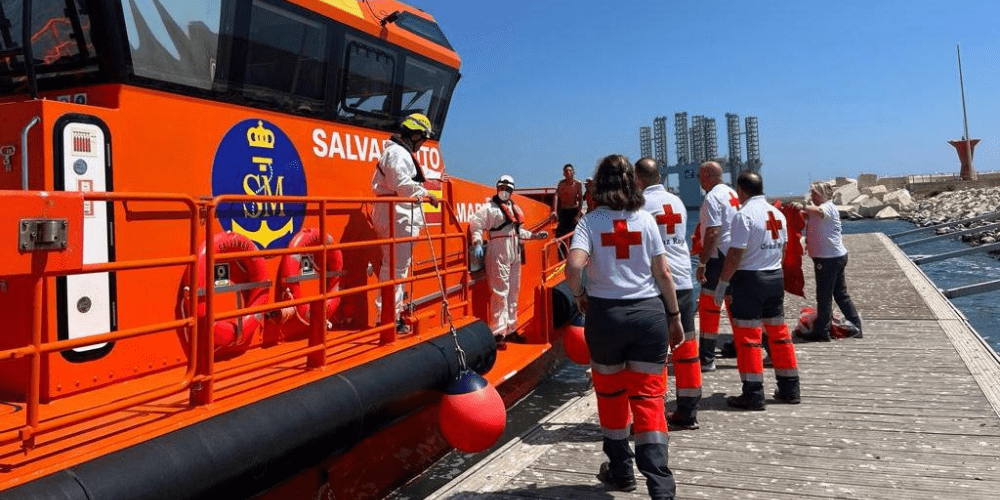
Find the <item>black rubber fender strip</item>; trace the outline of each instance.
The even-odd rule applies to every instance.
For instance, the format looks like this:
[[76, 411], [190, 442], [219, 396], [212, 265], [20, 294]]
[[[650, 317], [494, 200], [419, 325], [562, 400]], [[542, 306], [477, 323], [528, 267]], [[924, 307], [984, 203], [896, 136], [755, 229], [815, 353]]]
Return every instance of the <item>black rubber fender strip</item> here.
[[[0, 493], [3, 500], [167, 500], [249, 498], [332, 455], [346, 451], [357, 442], [432, 401], [460, 371], [453, 336], [445, 335], [302, 387], [228, 412], [151, 440], [75, 466]], [[487, 325], [478, 321], [456, 331], [469, 368], [481, 374], [490, 371], [496, 358], [495, 341]]]

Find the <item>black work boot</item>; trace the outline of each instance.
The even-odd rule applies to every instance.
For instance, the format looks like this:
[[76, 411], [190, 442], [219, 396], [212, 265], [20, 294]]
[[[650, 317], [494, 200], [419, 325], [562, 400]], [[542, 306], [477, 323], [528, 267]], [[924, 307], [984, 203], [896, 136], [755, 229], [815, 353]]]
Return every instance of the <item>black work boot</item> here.
[[617, 477], [610, 473], [610, 462], [606, 461], [601, 464], [597, 478], [605, 485], [605, 489], [613, 491], [620, 491], [627, 492], [634, 491], [637, 487], [637, 482], [634, 476], [627, 476]]
[[743, 382], [743, 393], [739, 396], [732, 396], [727, 398], [727, 404], [731, 407], [753, 411], [761, 411], [766, 409], [765, 401], [762, 382]]
[[610, 461], [602, 463], [597, 478], [604, 484], [606, 489], [620, 491], [632, 491], [636, 489], [636, 481], [634, 475], [633, 463], [634, 455], [628, 439], [610, 439], [606, 437], [603, 440], [603, 451]]
[[774, 393], [774, 399], [780, 402], [791, 404], [799, 404], [801, 401], [799, 380], [799, 376], [777, 376], [777, 387]]
[[696, 417], [697, 413], [697, 406], [700, 398], [696, 397], [677, 397], [677, 410], [673, 412], [669, 412], [666, 414], [670, 430], [694, 430], [700, 428]]

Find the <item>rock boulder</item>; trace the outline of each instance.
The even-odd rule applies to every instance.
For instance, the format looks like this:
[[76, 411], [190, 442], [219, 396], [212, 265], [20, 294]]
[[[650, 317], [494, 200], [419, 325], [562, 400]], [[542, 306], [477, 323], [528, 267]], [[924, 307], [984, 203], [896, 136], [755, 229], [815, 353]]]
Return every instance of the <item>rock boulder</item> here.
[[850, 203], [861, 194], [860, 193], [856, 182], [850, 182], [837, 188], [834, 192], [832, 200], [837, 205], [845, 205]]
[[899, 217], [899, 213], [891, 206], [887, 206], [879, 211], [873, 218], [877, 220], [894, 219]]

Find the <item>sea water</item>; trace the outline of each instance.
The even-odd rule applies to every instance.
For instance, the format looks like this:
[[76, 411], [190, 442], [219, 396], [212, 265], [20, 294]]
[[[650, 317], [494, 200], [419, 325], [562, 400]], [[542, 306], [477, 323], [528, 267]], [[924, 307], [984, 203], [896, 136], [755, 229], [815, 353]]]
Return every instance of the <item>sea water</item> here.
[[[919, 267], [933, 282], [939, 289], [944, 290], [1000, 279], [1000, 261], [985, 252], [981, 252], [950, 259], [924, 264]], [[1000, 300], [1000, 289], [953, 299], [950, 300], [967, 319], [972, 327], [983, 337], [995, 352], [1000, 352], [1000, 325], [997, 321], [997, 304]], [[842, 222], [843, 234], [874, 233], [880, 232], [888, 235], [914, 229], [914, 225], [908, 222], [895, 220], [880, 221], [868, 220]], [[908, 246], [901, 248], [911, 257], [938, 254], [968, 248], [967, 244], [957, 239], [944, 239]], [[897, 243], [927, 238], [936, 235], [933, 229], [914, 234], [900, 237]]]

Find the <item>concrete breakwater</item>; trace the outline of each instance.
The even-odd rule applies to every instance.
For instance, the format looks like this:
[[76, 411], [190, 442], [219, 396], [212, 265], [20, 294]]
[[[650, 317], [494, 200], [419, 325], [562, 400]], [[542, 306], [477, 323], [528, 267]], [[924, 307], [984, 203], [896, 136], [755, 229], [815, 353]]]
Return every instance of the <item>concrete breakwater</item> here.
[[[898, 219], [910, 222], [919, 228], [966, 219], [1000, 211], [1000, 186], [986, 187], [981, 186], [955, 189], [954, 185], [941, 184], [942, 191], [924, 190], [924, 194], [913, 196], [908, 189], [878, 184], [860, 183], [854, 179], [840, 177], [834, 180], [820, 181], [833, 187], [833, 200], [843, 220], [854, 220], [866, 218], [879, 219]], [[953, 225], [936, 229], [937, 234], [947, 234], [982, 227], [982, 231], [955, 236], [971, 246], [995, 243], [1000, 240], [1000, 226], [997, 220], [982, 220]], [[989, 253], [1000, 258], [1000, 252], [993, 251]]]
[[[900, 215], [900, 219], [911, 222], [918, 227], [923, 227], [951, 222], [1000, 211], [1000, 187], [989, 187], [942, 192], [915, 202], [913, 207]], [[937, 234], [944, 234], [981, 227], [983, 231], [959, 236], [962, 241], [974, 246], [998, 242], [1000, 238], [1000, 227], [996, 227], [997, 220], [980, 220], [936, 229]], [[997, 255], [997, 251], [990, 254]]]
[[838, 208], [842, 219], [851, 220], [866, 218], [880, 219], [896, 219], [901, 213], [914, 209], [915, 205], [913, 198], [907, 189], [877, 184], [864, 186], [854, 179], [839, 177], [834, 180], [818, 182], [830, 185], [833, 189], [832, 201]]

